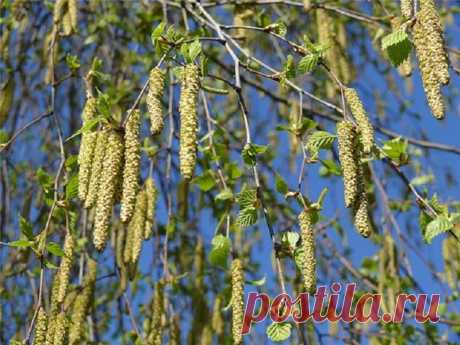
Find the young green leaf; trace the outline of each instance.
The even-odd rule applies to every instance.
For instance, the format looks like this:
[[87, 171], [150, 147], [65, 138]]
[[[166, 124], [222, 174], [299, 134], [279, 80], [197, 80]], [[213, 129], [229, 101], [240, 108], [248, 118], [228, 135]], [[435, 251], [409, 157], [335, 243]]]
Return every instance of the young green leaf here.
[[274, 322], [267, 328], [266, 333], [267, 335], [270, 340], [276, 342], [280, 342], [286, 340], [290, 337], [292, 325], [289, 323], [276, 323]]

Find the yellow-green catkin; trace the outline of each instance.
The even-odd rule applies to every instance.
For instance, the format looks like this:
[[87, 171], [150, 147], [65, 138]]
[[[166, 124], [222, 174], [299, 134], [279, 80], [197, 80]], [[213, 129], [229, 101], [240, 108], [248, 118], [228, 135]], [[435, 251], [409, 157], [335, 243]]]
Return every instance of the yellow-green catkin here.
[[344, 91], [345, 98], [350, 107], [352, 113], [357, 123], [359, 132], [360, 132], [364, 152], [370, 153], [374, 144], [374, 130], [372, 125], [369, 120], [367, 113], [359, 96], [355, 89], [351, 88], [346, 88]]
[[413, 27], [413, 39], [418, 59], [424, 88], [428, 103], [435, 118], [442, 119], [445, 114], [444, 103], [441, 91], [441, 86], [447, 84], [450, 78], [448, 68], [449, 68], [447, 54], [444, 46], [443, 29], [435, 4], [433, 0], [420, 0], [420, 9], [416, 17], [416, 22]]
[[90, 169], [91, 171], [88, 188], [84, 205], [85, 208], [89, 208], [95, 205], [98, 197], [99, 188], [102, 174], [103, 166], [107, 144], [107, 142], [109, 135], [109, 130], [103, 129], [98, 131], [96, 141], [91, 167]]
[[174, 316], [171, 322], [170, 333], [170, 340], [169, 344], [172, 345], [180, 345], [181, 343], [181, 338], [180, 323], [180, 319], [178, 315], [174, 315]]
[[49, 313], [48, 317], [48, 321], [45, 345], [53, 345], [54, 341], [54, 337], [56, 326], [56, 318], [59, 311], [60, 304], [58, 303], [57, 298], [59, 291], [59, 270], [55, 275], [53, 281], [51, 289], [51, 300]]
[[111, 130], [108, 137], [106, 153], [104, 159], [100, 185], [96, 207], [93, 241], [95, 248], [100, 251], [104, 249], [107, 240], [109, 236], [110, 222], [112, 214], [112, 210], [115, 202], [115, 195], [118, 182], [121, 177], [121, 173], [123, 160], [123, 149], [124, 151], [123, 139], [120, 133], [115, 130]]
[[213, 307], [211, 325], [212, 323], [212, 328], [214, 332], [219, 338], [219, 339], [223, 336], [224, 332], [224, 320], [222, 314], [222, 297], [218, 294], [215, 299], [214, 305]]
[[78, 0], [68, 0], [68, 13], [70, 21], [71, 26], [74, 31], [77, 31], [78, 27]]
[[315, 245], [314, 231], [311, 219], [311, 215], [307, 211], [303, 211], [299, 214], [298, 218], [301, 234], [302, 255], [300, 259], [301, 261], [302, 274], [304, 282], [305, 289], [307, 293], [313, 294], [316, 289], [316, 268]]
[[82, 283], [82, 289], [75, 299], [70, 320], [72, 326], [69, 330], [69, 345], [73, 345], [80, 344], [84, 335], [84, 328], [87, 315], [88, 316], [94, 293], [97, 274], [97, 262], [90, 258], [87, 264], [87, 271]]
[[343, 172], [344, 188], [344, 198], [346, 207], [351, 207], [354, 203], [358, 194], [358, 162], [356, 162], [356, 156], [355, 152], [356, 148], [356, 132], [352, 124], [346, 121], [337, 122], [337, 130], [339, 153], [339, 158]]
[[152, 236], [154, 223], [155, 223], [156, 213], [156, 207], [158, 192], [155, 185], [153, 178], [147, 178], [145, 185], [145, 190], [147, 198], [147, 203], [145, 221], [144, 239], [147, 240]]
[[303, 0], [303, 6], [305, 11], [309, 11], [311, 9], [312, 5], [312, 0]]
[[58, 291], [57, 298], [58, 303], [62, 303], [64, 301], [69, 283], [70, 275], [72, 266], [75, 244], [74, 238], [69, 231], [65, 238], [63, 250], [64, 254], [61, 259], [59, 270], [59, 287]]
[[243, 343], [242, 328], [243, 323], [244, 303], [244, 273], [243, 264], [240, 259], [237, 258], [233, 260], [231, 269], [232, 277], [231, 275], [232, 289], [232, 329], [233, 341], [235, 345], [240, 345]]
[[136, 196], [139, 190], [140, 149], [140, 139], [139, 135], [140, 125], [140, 111], [136, 109], [131, 112], [131, 114], [126, 123], [124, 138], [125, 150], [125, 155], [123, 173], [122, 195], [120, 217], [122, 222], [125, 223], [129, 222], [133, 214], [136, 201]]
[[149, 334], [148, 339], [148, 345], [162, 345], [162, 333], [161, 320], [164, 313], [164, 283], [160, 281], [155, 284], [154, 290], [154, 294], [152, 304], [152, 315]]
[[37, 320], [35, 326], [33, 345], [42, 345], [44, 344], [46, 340], [47, 326], [47, 316], [45, 311], [43, 307], [41, 306], [40, 306], [37, 317]]
[[53, 10], [53, 20], [54, 24], [58, 24], [61, 20], [64, 7], [66, 4], [67, 0], [56, 0]]
[[179, 106], [181, 124], [180, 125], [180, 150], [179, 154], [180, 158], [180, 168], [181, 176], [186, 180], [190, 180], [193, 176], [195, 168], [197, 156], [197, 143], [198, 127], [197, 104], [197, 97], [199, 89], [199, 70], [197, 66], [193, 64], [187, 64], [182, 71], [181, 92]]
[[67, 319], [64, 311], [62, 311], [56, 316], [56, 321], [53, 345], [67, 345], [68, 341], [67, 340], [68, 320]]
[[411, 0], [401, 0], [400, 6], [401, 12], [401, 13], [405, 18], [409, 18], [412, 17], [413, 5], [413, 1]]
[[[369, 237], [372, 231], [372, 227], [369, 219], [368, 206], [368, 199], [365, 184], [364, 178], [361, 166], [357, 162], [358, 166], [358, 196], [355, 203], [354, 208], [354, 223], [355, 227], [362, 236], [366, 238]], [[357, 153], [356, 158], [359, 162], [359, 153]]]
[[151, 126], [150, 129], [152, 134], [156, 135], [160, 133], [164, 127], [164, 121], [161, 101], [163, 96], [164, 87], [165, 79], [165, 74], [160, 68], [156, 67], [150, 71], [149, 80], [149, 89], [147, 94], [146, 101], [150, 119]]
[[[79, 181], [78, 188], [78, 193], [80, 200], [84, 201], [86, 199], [91, 173], [91, 168], [96, 144], [97, 138], [97, 132], [90, 132], [88, 133], [82, 133], [80, 148], [78, 158], [79, 169], [78, 180]], [[94, 118], [96, 114], [96, 99], [90, 96], [87, 100], [82, 113], [83, 126], [90, 120]]]
[[132, 242], [131, 263], [135, 264], [138, 261], [142, 247], [145, 231], [145, 225], [147, 202], [147, 196], [145, 190], [141, 190], [138, 194], [135, 207], [135, 212], [133, 217], [128, 227], [128, 233], [131, 232], [132, 234]]

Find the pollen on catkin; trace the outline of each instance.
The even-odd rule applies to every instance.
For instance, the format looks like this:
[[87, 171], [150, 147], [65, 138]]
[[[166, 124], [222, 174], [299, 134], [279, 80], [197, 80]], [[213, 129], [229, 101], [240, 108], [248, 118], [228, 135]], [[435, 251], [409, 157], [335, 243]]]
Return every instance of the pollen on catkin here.
[[131, 232], [132, 234], [132, 242], [131, 263], [135, 264], [138, 260], [142, 248], [142, 244], [144, 239], [145, 229], [145, 225], [147, 202], [147, 196], [145, 190], [143, 190], [138, 193], [136, 202], [134, 215], [128, 227], [128, 233]]
[[74, 303], [70, 320], [72, 325], [69, 330], [69, 345], [73, 345], [80, 344], [84, 333], [84, 328], [86, 317], [88, 316], [95, 288], [97, 272], [97, 262], [90, 258], [87, 264], [87, 271], [83, 280], [81, 293], [77, 295]]
[[315, 243], [314, 232], [310, 214], [306, 211], [302, 211], [298, 217], [299, 224], [301, 231], [301, 235], [302, 255], [300, 258], [303, 278], [306, 292], [313, 294], [316, 289], [316, 266], [315, 247]]
[[112, 209], [115, 202], [115, 195], [118, 182], [121, 177], [121, 171], [123, 160], [123, 154], [124, 148], [122, 136], [116, 130], [111, 130], [108, 137], [106, 153], [104, 159], [100, 186], [97, 200], [94, 229], [93, 240], [94, 245], [97, 250], [102, 251], [105, 247], [106, 242], [109, 236], [110, 222], [112, 214]]
[[140, 127], [140, 111], [136, 109], [131, 112], [131, 116], [127, 119], [124, 137], [125, 151], [123, 174], [122, 194], [121, 205], [120, 218], [123, 223], [128, 223], [133, 214], [136, 201], [136, 196], [139, 190], [140, 149], [140, 139], [139, 135]]
[[51, 299], [50, 308], [48, 316], [48, 321], [45, 345], [53, 345], [54, 341], [54, 337], [56, 326], [56, 319], [59, 309], [60, 304], [58, 303], [57, 298], [59, 291], [59, 270], [55, 275], [53, 281], [51, 289]]
[[412, 16], [413, 7], [413, 3], [412, 0], [401, 0], [400, 6], [401, 12], [404, 17], [409, 18]]
[[174, 316], [171, 323], [170, 330], [170, 345], [180, 345], [181, 343], [181, 338], [180, 323], [180, 319], [178, 315], [174, 315]]
[[55, 331], [53, 345], [65, 345], [68, 343], [67, 340], [68, 320], [67, 319], [64, 311], [60, 311], [56, 318], [56, 320]]
[[150, 119], [151, 126], [150, 129], [152, 134], [155, 135], [159, 134], [162, 130], [164, 126], [164, 121], [161, 101], [163, 96], [165, 77], [164, 73], [161, 69], [156, 67], [150, 71], [149, 82], [149, 89], [147, 94], [146, 101]]
[[161, 320], [164, 313], [164, 283], [160, 281], [155, 284], [154, 290], [154, 294], [152, 304], [152, 315], [149, 334], [148, 337], [148, 345], [162, 345], [162, 333]]
[[68, 0], [68, 13], [70, 21], [71, 26], [74, 31], [77, 31], [78, 25], [78, 0]]
[[346, 207], [351, 207], [356, 199], [358, 194], [358, 162], [356, 162], [356, 156], [355, 152], [356, 148], [356, 132], [352, 124], [346, 121], [337, 122], [337, 131], [340, 163], [342, 167], [344, 184], [344, 198]]
[[75, 244], [74, 238], [69, 231], [65, 238], [63, 252], [65, 253], [62, 257], [59, 269], [59, 287], [58, 291], [57, 298], [58, 303], [62, 303], [64, 301], [69, 283], [70, 275], [72, 266]]
[[[93, 132], [82, 133], [80, 148], [77, 161], [79, 165], [78, 183], [78, 193], [80, 200], [84, 201], [86, 199], [91, 173], [91, 169], [97, 138], [97, 133]], [[90, 96], [87, 100], [82, 113], [83, 126], [96, 115], [96, 99]]]
[[237, 258], [233, 260], [231, 269], [232, 277], [231, 275], [232, 287], [232, 327], [233, 341], [235, 345], [240, 345], [243, 343], [242, 328], [243, 323], [244, 303], [244, 275], [243, 264], [240, 259]]
[[199, 70], [197, 66], [193, 64], [187, 64], [182, 71], [181, 92], [179, 106], [181, 124], [180, 125], [180, 148], [179, 152], [180, 160], [180, 168], [181, 176], [186, 180], [190, 180], [193, 176], [195, 168], [197, 156], [197, 139], [198, 129], [197, 104], [197, 97], [199, 89]]
[[441, 85], [446, 85], [450, 78], [448, 68], [449, 68], [447, 54], [444, 45], [443, 30], [442, 25], [433, 0], [420, 0], [420, 11], [417, 13], [416, 22], [413, 27], [413, 39], [418, 59], [424, 88], [428, 103], [434, 116], [438, 119], [444, 118], [444, 103], [441, 91]]
[[144, 238], [145, 240], [149, 239], [152, 235], [153, 230], [153, 226], [155, 222], [156, 214], [156, 207], [158, 192], [155, 185], [153, 178], [148, 178], [145, 183], [145, 190], [147, 198], [147, 204], [145, 224]]
[[224, 320], [222, 316], [222, 297], [219, 295], [217, 295], [214, 303], [212, 315], [212, 320], [211, 322], [214, 333], [219, 337], [223, 335], [224, 331]]
[[344, 93], [346, 100], [350, 107], [351, 111], [353, 115], [356, 120], [361, 137], [364, 152], [369, 153], [374, 145], [374, 130], [369, 120], [367, 113], [359, 96], [355, 89], [351, 88], [345, 88]]
[[107, 144], [107, 142], [109, 135], [109, 130], [103, 129], [99, 131], [98, 130], [93, 157], [90, 170], [91, 172], [84, 207], [89, 208], [95, 205], [98, 197], [99, 187], [101, 181], [103, 166]]
[[40, 306], [37, 317], [37, 320], [35, 326], [34, 338], [33, 345], [42, 345], [46, 342], [47, 324], [48, 320], [47, 319], [47, 315], [43, 307], [41, 306]]
[[[366, 238], [369, 237], [372, 231], [372, 227], [370, 223], [368, 209], [368, 201], [364, 177], [361, 165], [358, 164], [358, 196], [355, 202], [353, 210], [354, 214], [354, 223], [355, 227], [362, 236]], [[356, 155], [358, 162], [360, 157], [358, 152]]]

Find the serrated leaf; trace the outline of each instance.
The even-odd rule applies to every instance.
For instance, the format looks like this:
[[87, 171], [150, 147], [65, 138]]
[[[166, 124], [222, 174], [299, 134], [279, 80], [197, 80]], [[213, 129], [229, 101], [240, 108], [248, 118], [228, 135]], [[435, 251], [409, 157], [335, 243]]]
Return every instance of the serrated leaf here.
[[322, 167], [320, 171], [321, 176], [334, 175], [339, 176], [343, 175], [340, 167], [335, 161], [328, 159], [324, 160], [320, 160]]
[[78, 175], [76, 174], [70, 178], [65, 187], [66, 200], [70, 200], [77, 196], [78, 192]]
[[277, 173], [276, 172], [275, 179], [275, 184], [276, 190], [280, 193], [284, 195], [285, 194], [288, 192], [288, 186], [287, 184], [281, 176]]
[[427, 225], [426, 230], [424, 234], [424, 239], [429, 245], [432, 241], [432, 239], [440, 234], [452, 229], [453, 225], [450, 219], [444, 215], [440, 215], [433, 220]]
[[194, 183], [198, 185], [198, 186], [202, 191], [206, 192], [212, 189], [216, 184], [214, 177], [211, 172], [208, 171], [199, 176], [194, 179]]
[[237, 194], [237, 202], [239, 205], [240, 209], [244, 209], [250, 207], [254, 207], [257, 201], [257, 193], [256, 189], [250, 189], [246, 188], [241, 191], [241, 192]]
[[195, 40], [190, 44], [189, 49], [188, 56], [190, 60], [190, 62], [192, 62], [200, 55], [202, 48], [201, 49], [201, 44], [199, 40]]
[[330, 149], [336, 137], [336, 135], [334, 135], [326, 131], [314, 131], [308, 138], [306, 146], [307, 146], [307, 149], [312, 149], [312, 148], [317, 150], [322, 149]]
[[219, 234], [214, 237], [212, 241], [212, 249], [208, 257], [210, 263], [217, 266], [226, 267], [227, 263], [227, 259], [230, 253], [231, 249], [231, 243], [230, 239], [224, 236]]
[[406, 140], [403, 140], [399, 137], [394, 139], [384, 142], [382, 149], [385, 155], [398, 165], [406, 164], [409, 158], [407, 151], [408, 144]]
[[34, 242], [35, 241], [23, 240], [15, 240], [17, 241], [12, 241], [7, 243], [8, 246], [12, 247], [25, 248], [33, 246]]
[[153, 30], [151, 35], [152, 43], [155, 44], [156, 40], [161, 37], [161, 36], [163, 33], [165, 28], [165, 24], [164, 22], [160, 22], [154, 30]]
[[19, 225], [21, 233], [25, 235], [28, 240], [32, 240], [34, 238], [33, 233], [32, 226], [26, 219], [21, 216], [19, 218]]
[[254, 207], [249, 207], [242, 209], [239, 213], [237, 219], [237, 224], [243, 229], [255, 224], [257, 220], [257, 209]]
[[53, 242], [49, 242], [46, 246], [46, 250], [53, 255], [60, 257], [64, 256], [65, 254], [64, 252], [58, 243]]
[[301, 73], [308, 73], [312, 71], [317, 65], [319, 61], [320, 55], [321, 54], [310, 54], [302, 58], [299, 62], [298, 67], [298, 71]]
[[295, 78], [296, 74], [295, 66], [293, 57], [292, 55], [288, 55], [284, 64], [284, 66], [283, 68], [286, 78], [290, 79]]
[[274, 322], [267, 328], [266, 333], [267, 335], [270, 340], [276, 342], [280, 342], [285, 340], [289, 338], [291, 334], [291, 330], [292, 326], [290, 323], [276, 323]]
[[398, 66], [404, 61], [408, 58], [411, 50], [411, 44], [407, 34], [404, 30], [400, 29], [400, 30], [395, 31], [386, 36], [382, 38], [382, 49], [386, 51], [391, 62], [394, 66]]
[[224, 201], [225, 200], [229, 200], [233, 198], [233, 193], [229, 188], [225, 189], [216, 195], [215, 199]]

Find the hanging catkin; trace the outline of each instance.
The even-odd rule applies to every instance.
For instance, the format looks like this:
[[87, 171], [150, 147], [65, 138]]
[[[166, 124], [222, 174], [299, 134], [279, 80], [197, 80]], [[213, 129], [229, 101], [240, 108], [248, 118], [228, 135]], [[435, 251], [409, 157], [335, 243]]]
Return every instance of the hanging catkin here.
[[163, 291], [164, 287], [164, 283], [160, 281], [155, 284], [154, 290], [154, 294], [152, 304], [152, 315], [149, 334], [148, 339], [148, 345], [162, 345], [162, 333], [161, 320], [164, 313], [164, 293]]
[[315, 243], [314, 232], [310, 214], [306, 211], [303, 211], [299, 214], [298, 219], [301, 231], [301, 235], [302, 255], [300, 259], [305, 289], [305, 291], [311, 294], [315, 293], [316, 287], [316, 266], [315, 247]]
[[[78, 180], [78, 193], [80, 200], [84, 201], [86, 199], [91, 173], [91, 169], [97, 137], [97, 132], [90, 132], [88, 133], [82, 133], [80, 148], [78, 158], [79, 169]], [[96, 99], [90, 96], [87, 100], [82, 113], [83, 126], [90, 120], [94, 118], [96, 114]]]
[[120, 217], [122, 222], [127, 223], [131, 218], [133, 214], [136, 201], [136, 196], [139, 190], [139, 184], [140, 154], [140, 139], [139, 135], [140, 125], [140, 111], [136, 109], [131, 112], [131, 114], [126, 123], [124, 138], [125, 150], [125, 155], [123, 173], [122, 195]]
[[433, 0], [420, 0], [420, 9], [417, 15], [416, 23], [413, 27], [413, 39], [419, 63], [424, 88], [428, 103], [434, 116], [438, 119], [444, 118], [444, 103], [441, 91], [441, 85], [446, 85], [449, 81], [448, 60], [446, 51], [444, 46], [444, 42], [442, 25]]
[[88, 188], [84, 205], [85, 208], [89, 208], [95, 205], [96, 201], [97, 201], [103, 166], [107, 144], [107, 142], [109, 135], [109, 130], [103, 129], [98, 131], [96, 141], [95, 148], [90, 170], [91, 171]]
[[368, 201], [364, 178], [362, 168], [359, 163], [360, 157], [359, 152], [357, 152], [355, 157], [356, 157], [358, 168], [358, 196], [355, 203], [353, 211], [354, 211], [354, 224], [356, 228], [361, 235], [366, 238], [370, 236], [372, 229], [369, 218], [368, 207]]
[[211, 322], [213, 331], [219, 338], [220, 339], [224, 333], [224, 320], [222, 316], [222, 297], [219, 295], [217, 295], [214, 303], [212, 315], [212, 320]]
[[34, 338], [33, 345], [42, 345], [45, 343], [47, 330], [47, 316], [45, 311], [43, 307], [41, 306], [40, 306], [37, 317], [37, 320], [35, 326]]
[[235, 345], [240, 345], [243, 343], [242, 328], [243, 323], [244, 303], [244, 273], [242, 261], [237, 258], [233, 260], [231, 270], [232, 274], [231, 278], [232, 284], [232, 327], [233, 341]]
[[169, 344], [172, 345], [180, 345], [181, 343], [181, 338], [180, 323], [180, 319], [178, 315], [174, 315], [174, 316], [171, 323], [170, 330], [170, 340]]
[[108, 139], [106, 153], [104, 159], [100, 185], [97, 202], [94, 229], [93, 242], [96, 249], [100, 251], [104, 249], [109, 235], [110, 222], [112, 214], [112, 209], [114, 205], [116, 188], [119, 180], [121, 177], [121, 171], [123, 160], [123, 150], [124, 148], [122, 136], [116, 130], [111, 130]]
[[62, 311], [57, 315], [56, 320], [55, 331], [53, 345], [67, 345], [67, 337], [68, 321], [67, 319], [64, 311]]
[[146, 211], [147, 205], [147, 196], [145, 190], [141, 190], [138, 194], [135, 207], [135, 212], [133, 217], [128, 227], [128, 233], [132, 232], [132, 242], [131, 263], [136, 264], [140, 255], [144, 238], [145, 230]]
[[69, 231], [65, 238], [64, 246], [63, 250], [64, 254], [62, 257], [59, 269], [59, 288], [57, 298], [58, 303], [62, 303], [64, 301], [69, 283], [70, 275], [72, 266], [73, 258], [75, 243], [73, 237]]
[[160, 134], [164, 126], [164, 121], [161, 101], [163, 96], [165, 77], [163, 71], [159, 68], [156, 67], [151, 70], [149, 78], [149, 88], [146, 100], [151, 124], [150, 130], [153, 135]]
[[59, 291], [59, 270], [55, 275], [53, 281], [51, 289], [51, 299], [50, 308], [48, 316], [48, 321], [45, 345], [53, 345], [54, 341], [54, 336], [56, 328], [56, 318], [59, 311], [60, 304], [58, 303], [57, 298]]
[[80, 344], [84, 334], [84, 329], [86, 318], [88, 315], [93, 298], [95, 287], [97, 271], [97, 262], [90, 258], [87, 264], [87, 271], [82, 283], [82, 287], [81, 293], [78, 294], [74, 302], [71, 318], [71, 326], [69, 330], [69, 345], [73, 345]]
[[74, 31], [77, 31], [78, 27], [78, 0], [68, 0], [68, 13], [70, 21], [71, 26]]
[[351, 207], [356, 199], [358, 194], [358, 165], [355, 158], [356, 142], [356, 132], [352, 124], [346, 121], [337, 122], [337, 131], [339, 151], [339, 158], [343, 173], [344, 187], [344, 198], [346, 207]]
[[353, 115], [356, 120], [361, 137], [364, 152], [370, 153], [372, 148], [374, 144], [374, 131], [372, 125], [369, 120], [368, 116], [356, 90], [352, 88], [345, 88], [344, 93], [346, 100], [350, 107], [351, 111]]
[[188, 64], [182, 69], [181, 92], [179, 106], [181, 124], [180, 125], [180, 170], [182, 177], [186, 180], [190, 180], [193, 176], [195, 168], [197, 155], [197, 135], [198, 129], [197, 106], [197, 97], [199, 89], [199, 71], [197, 66], [193, 64]]
[[407, 18], [409, 18], [412, 16], [413, 4], [412, 0], [401, 0], [400, 6], [402, 15]]
[[153, 226], [155, 222], [156, 213], [156, 209], [157, 195], [158, 192], [155, 186], [153, 178], [147, 178], [145, 185], [145, 190], [147, 198], [147, 204], [145, 224], [144, 238], [145, 240], [149, 239], [152, 235], [153, 230]]

